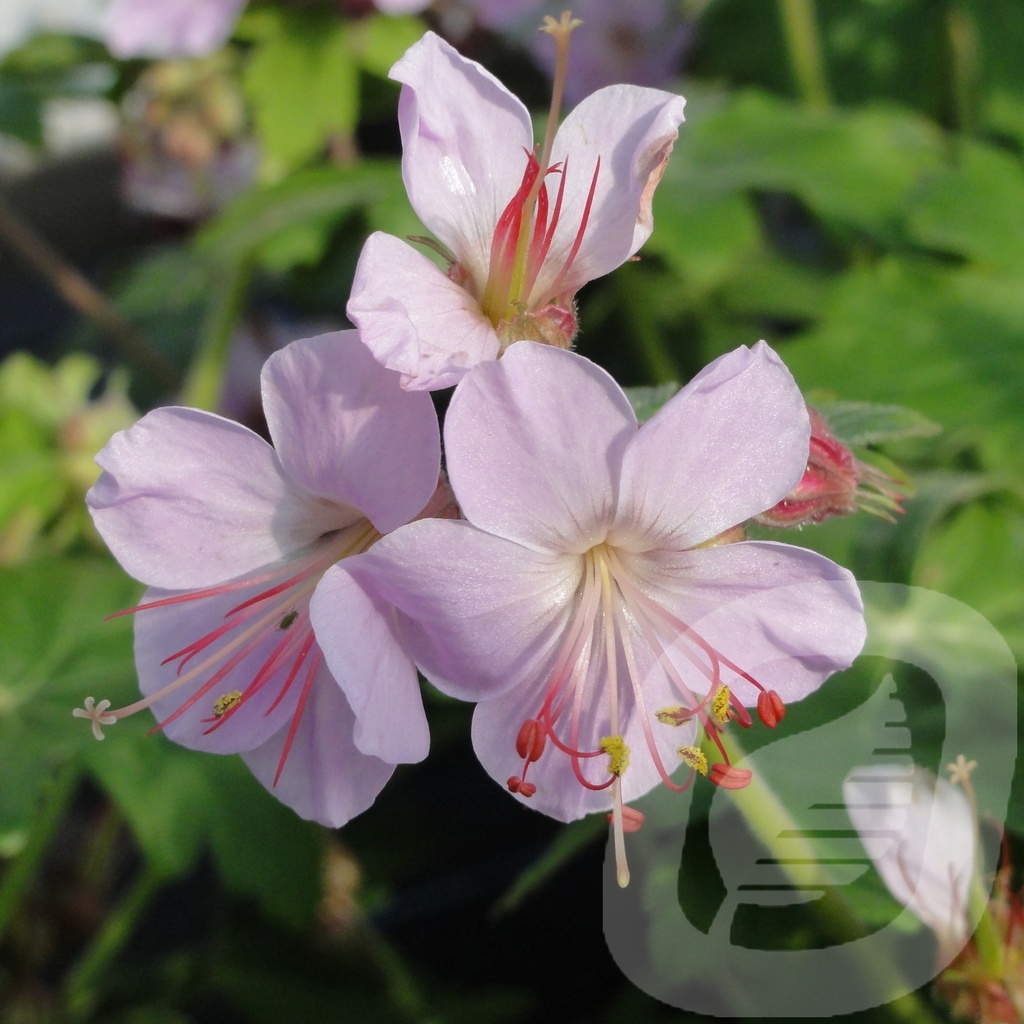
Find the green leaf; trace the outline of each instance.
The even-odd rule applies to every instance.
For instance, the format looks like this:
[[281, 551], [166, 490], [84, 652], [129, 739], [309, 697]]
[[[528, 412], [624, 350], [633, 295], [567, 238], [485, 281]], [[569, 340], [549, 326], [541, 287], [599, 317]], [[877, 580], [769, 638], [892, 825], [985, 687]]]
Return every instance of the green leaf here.
[[[202, 753], [178, 747], [162, 735], [127, 735], [119, 730], [110, 732], [102, 748], [91, 751], [86, 762], [124, 815], [153, 868], [169, 878], [186, 873], [202, 850], [211, 849], [226, 887], [238, 895], [254, 900], [266, 914], [298, 929], [309, 923], [320, 893], [320, 841], [317, 827], [299, 818], [258, 784], [239, 756]], [[145, 715], [144, 727], [152, 728], [152, 717]]]
[[40, 560], [19, 568], [0, 570], [0, 617], [5, 641], [0, 646], [0, 748], [4, 753], [5, 784], [0, 791], [0, 836], [25, 828], [41, 786], [57, 765], [98, 746], [87, 723], [72, 718], [71, 709], [81, 706], [86, 695], [125, 704], [137, 696], [129, 624], [125, 618], [103, 623], [103, 616], [133, 603], [138, 588], [113, 562], [97, 558], [73, 560]]
[[936, 126], [915, 114], [891, 108], [866, 107], [853, 111], [810, 112], [801, 106], [753, 91], [741, 93], [721, 108], [694, 119], [687, 129], [688, 145], [676, 147], [661, 188], [686, 187], [689, 182], [713, 182], [718, 189], [748, 189], [790, 192], [827, 220], [883, 239], [898, 240], [906, 203], [924, 173], [942, 166], [943, 140]]
[[277, 30], [268, 34], [256, 44], [243, 74], [243, 83], [252, 105], [254, 121], [264, 150], [271, 178], [301, 166], [319, 153], [332, 135], [350, 137], [355, 128], [358, 112], [358, 69], [349, 44], [346, 23], [340, 19], [303, 17], [275, 11], [278, 21]]
[[1019, 583], [1024, 577], [1024, 515], [1018, 507], [1005, 502], [985, 504], [974, 502], [961, 508], [930, 532], [915, 561], [913, 581], [917, 584], [955, 597], [984, 615], [1002, 634], [1018, 659], [1024, 659], [1024, 590]]
[[837, 437], [848, 446], [861, 446], [900, 439], [916, 437], [930, 437], [941, 432], [941, 426], [914, 410], [899, 406], [862, 402], [818, 401], [810, 397], [810, 402], [822, 414]]
[[422, 37], [426, 29], [424, 23], [416, 17], [390, 17], [379, 14], [372, 14], [352, 23], [349, 28], [351, 39], [351, 49], [363, 70], [382, 78], [387, 78], [389, 71], [406, 50]]
[[282, 253], [288, 250], [302, 260], [311, 255], [315, 247], [325, 245], [330, 232], [343, 216], [366, 205], [382, 201], [404, 199], [404, 190], [397, 161], [365, 161], [350, 167], [316, 169], [298, 173], [276, 185], [242, 195], [202, 231], [197, 240], [198, 250], [219, 260], [237, 261], [251, 257], [260, 262], [282, 264]]
[[955, 253], [983, 265], [1018, 271], [1024, 270], [1024, 167], [1018, 159], [993, 147], [971, 142], [961, 142], [957, 147], [955, 164], [930, 178], [915, 198], [909, 210], [909, 228], [912, 236], [924, 244], [941, 251]]
[[779, 350], [804, 391], [815, 388], [833, 391], [839, 387], [848, 398], [911, 407], [948, 429], [972, 436], [998, 431], [1024, 442], [1024, 424], [1019, 413], [1024, 404], [1024, 364], [1019, 353], [1024, 330], [1024, 283], [1019, 277], [982, 274], [968, 268], [952, 268], [915, 260], [891, 258], [848, 273], [835, 284], [819, 324]]
[[642, 423], [649, 419], [668, 401], [680, 390], [680, 386], [676, 381], [653, 386], [637, 386], [623, 389], [637, 417], [638, 421]]

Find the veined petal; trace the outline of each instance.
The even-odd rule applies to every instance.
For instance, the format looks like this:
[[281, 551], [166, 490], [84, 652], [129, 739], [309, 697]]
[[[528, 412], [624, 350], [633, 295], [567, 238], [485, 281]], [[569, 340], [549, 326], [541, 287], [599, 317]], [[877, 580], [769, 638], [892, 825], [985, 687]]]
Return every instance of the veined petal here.
[[278, 560], [306, 546], [327, 530], [336, 528], [337, 510], [312, 501], [287, 479], [272, 448], [251, 430], [214, 414], [186, 408], [165, 408], [151, 411], [132, 427], [115, 435], [96, 457], [104, 472], [85, 497], [96, 526], [118, 561], [132, 576], [149, 585], [172, 589], [193, 589], [219, 583]]
[[[152, 710], [159, 723], [168, 719], [196, 694], [234, 654], [251, 647], [244, 658], [187, 710], [167, 724], [163, 731], [171, 740], [189, 748], [217, 753], [235, 753], [256, 748], [292, 719], [303, 686], [301, 669], [277, 705], [302, 643], [303, 623], [300, 616], [282, 631], [280, 624], [293, 609], [290, 605], [279, 609], [279, 615], [247, 640], [232, 647], [242, 633], [274, 608], [274, 600], [267, 602], [268, 607], [255, 606], [253, 615], [205, 646], [179, 668], [179, 659], [161, 664], [227, 623], [226, 613], [267, 588], [256, 583], [250, 587], [135, 613], [135, 657], [141, 692], [148, 697], [206, 663], [210, 664], [188, 683], [154, 704]], [[260, 687], [217, 726], [216, 701], [230, 694], [244, 694], [266, 665], [272, 669]], [[145, 592], [141, 605], [171, 597], [175, 594], [153, 588]], [[289, 639], [294, 647], [293, 657], [282, 657], [275, 668], [274, 653], [286, 654], [280, 645]]]
[[540, 550], [582, 553], [605, 536], [615, 508], [618, 467], [621, 454], [636, 429], [636, 416], [620, 388], [605, 371], [580, 355], [531, 342], [521, 342], [511, 347], [501, 360], [482, 364], [466, 377], [454, 395], [446, 418], [445, 439], [449, 478], [465, 517], [486, 531]]
[[434, 390], [456, 384], [475, 363], [496, 359], [500, 346], [496, 332], [468, 291], [447, 277], [434, 263], [403, 241], [378, 231], [367, 239], [360, 256], [347, 309], [348, 316], [358, 327], [363, 342], [383, 365], [402, 374], [402, 386], [410, 390]]
[[361, 752], [394, 763], [418, 762], [426, 756], [429, 745], [429, 734], [415, 667], [398, 638], [394, 609], [379, 598], [369, 595], [348, 572], [359, 556], [329, 569], [317, 587], [310, 608], [314, 629], [329, 669], [341, 687], [355, 715], [354, 743]]
[[[788, 544], [750, 541], [691, 551], [658, 550], [621, 557], [624, 566], [643, 593], [677, 620], [692, 628], [710, 647], [756, 679], [766, 689], [774, 689], [786, 703], [801, 699], [818, 688], [829, 675], [850, 665], [863, 646], [866, 633], [861, 596], [851, 573], [819, 554]], [[754, 707], [760, 691], [726, 671], [723, 679], [742, 703]], [[671, 647], [699, 648], [676, 626], [664, 619], [660, 624], [662, 634], [672, 637]], [[705, 694], [709, 688], [706, 678], [691, 668], [687, 678], [694, 693]]]
[[793, 489], [806, 467], [810, 435], [805, 403], [788, 369], [767, 345], [760, 341], [753, 349], [742, 347], [717, 359], [692, 380], [640, 429], [624, 455], [619, 507], [613, 541], [629, 549], [634, 544], [680, 549], [700, 544], [774, 505]]
[[848, 813], [878, 871], [892, 895], [935, 932], [947, 956], [958, 951], [968, 937], [969, 890], [974, 870], [975, 828], [971, 808], [963, 792], [944, 779], [938, 779], [916, 766], [910, 773], [892, 764], [854, 768], [843, 783], [843, 794]]
[[543, 275], [534, 291], [546, 293], [553, 279], [565, 263], [582, 220], [593, 175], [600, 159], [594, 196], [581, 246], [558, 294], [573, 294], [585, 283], [612, 271], [637, 251], [653, 231], [652, 198], [678, 134], [685, 104], [684, 98], [661, 90], [619, 84], [596, 91], [572, 110], [558, 130], [552, 149], [551, 161], [568, 167], [563, 206]]
[[395, 606], [412, 620], [402, 632], [405, 644], [419, 668], [440, 690], [461, 699], [480, 700], [503, 693], [523, 680], [542, 674], [554, 658], [580, 574], [579, 559], [536, 552], [483, 532], [464, 521], [420, 519], [386, 537], [352, 563], [352, 572], [364, 587]]
[[[622, 796], [625, 803], [639, 798], [659, 784], [663, 779], [653, 758], [644, 727], [646, 719], [654, 745], [667, 772], [671, 774], [681, 765], [676, 750], [695, 741], [695, 721], [676, 727], [664, 727], [653, 718], [658, 709], [680, 703], [658, 659], [633, 628], [629, 637], [634, 665], [643, 683], [644, 711], [639, 709], [629, 682], [630, 668], [618, 644], [617, 661], [619, 732], [630, 752], [629, 766], [621, 778]], [[523, 772], [523, 758], [517, 755], [514, 741], [519, 724], [536, 716], [549, 681], [546, 676], [534, 676], [510, 692], [478, 704], [473, 716], [472, 735], [474, 749], [485, 770], [501, 785]], [[540, 759], [528, 766], [528, 778], [538, 789], [529, 799], [516, 797], [528, 806], [565, 822], [595, 812], [611, 809], [610, 789], [589, 789], [580, 784], [569, 756], [549, 738]], [[597, 751], [602, 740], [612, 734], [607, 664], [603, 656], [604, 634], [600, 630], [582, 674], [576, 750]], [[580, 769], [586, 779], [597, 784], [608, 779], [609, 758], [604, 754], [579, 760]], [[571, 742], [571, 729], [562, 721], [556, 726], [562, 742]]]
[[395, 766], [361, 753], [352, 742], [354, 716], [341, 690], [322, 665], [311, 688], [304, 712], [279, 779], [274, 784], [289, 729], [281, 729], [261, 746], [243, 755], [246, 764], [267, 790], [301, 816], [329, 827], [339, 827], [370, 807], [393, 773]]
[[359, 511], [381, 532], [387, 532], [410, 520], [423, 508], [435, 489], [440, 465], [440, 442], [436, 416], [429, 395], [403, 391], [397, 374], [380, 366], [353, 330], [294, 342], [268, 359], [262, 374], [264, 410], [283, 468], [296, 485], [312, 495]]
[[411, 204], [426, 227], [454, 253], [462, 264], [481, 280], [486, 278], [491, 242], [499, 216], [520, 185], [526, 164], [526, 154], [533, 149], [532, 123], [525, 107], [490, 72], [464, 57], [430, 31], [393, 66], [390, 76], [403, 84], [399, 105], [399, 122], [403, 145], [403, 176]]

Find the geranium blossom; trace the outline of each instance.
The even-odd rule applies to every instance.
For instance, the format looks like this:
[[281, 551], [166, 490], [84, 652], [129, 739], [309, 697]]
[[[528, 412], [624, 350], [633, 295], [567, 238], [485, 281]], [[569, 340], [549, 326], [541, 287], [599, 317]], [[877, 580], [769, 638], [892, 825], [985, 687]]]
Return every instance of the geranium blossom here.
[[750, 774], [722, 756], [710, 767], [694, 743], [699, 723], [714, 742], [728, 718], [751, 722], [744, 706], [757, 706], [762, 721], [774, 726], [790, 702], [816, 689], [829, 674], [850, 664], [866, 632], [858, 588], [848, 572], [815, 553], [785, 544], [750, 542], [714, 544], [722, 533], [772, 505], [791, 490], [805, 468], [809, 431], [805, 406], [791, 375], [766, 345], [740, 349], [712, 363], [640, 429], [625, 394], [603, 370], [574, 353], [526, 342], [513, 347], [502, 360], [477, 366], [458, 386], [446, 417], [445, 442], [451, 483], [467, 522], [416, 522], [383, 540], [361, 560], [367, 583], [416, 622], [411, 649], [421, 669], [442, 691], [478, 702], [473, 724], [474, 747], [487, 772], [532, 806], [564, 821], [609, 808], [616, 827], [621, 881], [627, 878], [620, 835], [639, 820], [625, 804], [662, 781], [669, 785], [682, 763], [729, 788], [744, 786]]
[[[248, 0], [112, 0], [105, 20], [105, 36], [108, 47], [114, 55], [122, 58], [146, 57], [200, 56], [211, 52], [228, 40]], [[375, 0], [375, 6], [386, 14], [414, 13], [423, 10], [430, 0]]]
[[[403, 143], [403, 176], [414, 211], [436, 238], [449, 265], [447, 273], [407, 243], [382, 232], [370, 235], [360, 259], [347, 312], [381, 362], [402, 373], [407, 388], [438, 388], [453, 384], [475, 363], [495, 358], [516, 340], [531, 339], [567, 348], [576, 332], [574, 296], [584, 283], [612, 271], [637, 251], [652, 231], [651, 201], [683, 119], [684, 99], [666, 92], [624, 85], [599, 90], [574, 109], [556, 132], [558, 99], [564, 74], [557, 76], [548, 136], [538, 155], [529, 114], [521, 102], [481, 66], [465, 58], [430, 32], [393, 67], [390, 76], [403, 84], [398, 115]], [[549, 25], [564, 53], [570, 24]]]
[[[414, 667], [400, 644], [394, 611], [358, 586], [346, 568], [380, 537], [424, 512], [434, 514], [440, 455], [437, 421], [429, 396], [404, 392], [395, 374], [376, 363], [352, 330], [298, 341], [270, 357], [263, 371], [263, 402], [274, 448], [246, 428], [210, 413], [184, 408], [159, 408], [111, 440], [97, 458], [104, 472], [86, 498], [98, 529], [124, 568], [149, 587], [136, 612], [135, 656], [144, 699], [122, 710], [89, 700], [76, 714], [92, 721], [94, 730], [150, 706], [164, 733], [187, 747], [220, 753], [240, 752], [261, 782], [303, 816], [337, 826], [369, 806], [398, 763], [419, 760], [427, 753], [427, 729]], [[356, 679], [353, 701], [344, 695]]]
[[963, 791], [944, 779], [922, 769], [902, 770], [893, 765], [855, 768], [843, 783], [843, 795], [847, 810], [867, 852], [892, 895], [933, 931], [946, 958], [958, 952], [969, 937], [968, 909], [975, 862], [975, 830], [973, 809]]

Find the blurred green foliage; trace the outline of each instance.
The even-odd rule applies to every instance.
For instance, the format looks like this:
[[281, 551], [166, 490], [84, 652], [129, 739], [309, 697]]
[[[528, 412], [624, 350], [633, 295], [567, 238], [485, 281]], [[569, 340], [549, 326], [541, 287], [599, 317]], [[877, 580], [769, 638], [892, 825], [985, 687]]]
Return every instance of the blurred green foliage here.
[[[481, 774], [467, 746], [468, 708], [439, 699], [429, 700], [435, 749], [424, 767], [403, 769], [372, 811], [335, 836], [298, 820], [256, 785], [239, 760], [186, 753], [129, 719], [99, 744], [69, 712], [88, 695], [127, 703], [136, 691], [127, 618], [102, 618], [135, 602], [138, 590], [94, 544], [80, 500], [90, 477], [81, 462], [131, 416], [126, 384], [140, 408], [174, 400], [92, 324], [68, 328], [64, 359], [49, 369], [21, 354], [0, 367], [0, 622], [0, 729], [6, 782], [0, 794], [0, 1021], [218, 1021], [423, 1020], [679, 1020], [620, 981], [600, 936], [600, 820], [561, 829], [515, 806]], [[865, 579], [914, 584], [954, 596], [990, 619], [1020, 659], [1024, 638], [1024, 24], [1020, 0], [817, 0], [814, 46], [787, 28], [782, 2], [717, 0], [677, 4], [680, 17], [696, 18], [694, 46], [678, 81], [689, 113], [655, 200], [655, 230], [640, 259], [583, 290], [578, 349], [639, 390], [633, 397], [644, 416], [718, 353], [766, 337], [843, 435], [896, 461], [913, 479], [916, 492], [896, 526], [860, 515], [781, 537], [824, 551]], [[97, 272], [122, 316], [180, 371], [190, 395], [220, 393], [195, 384], [197, 367], [223, 385], [232, 334], [255, 308], [342, 321], [352, 271], [368, 230], [422, 234], [403, 192], [389, 67], [425, 27], [417, 18], [341, 20], [333, 9], [263, 4], [246, 13], [233, 44], [261, 161], [256, 182], [195, 230], [153, 230], [146, 243], [110, 253]], [[39, 146], [45, 102], [56, 96], [124, 96], [141, 65], [114, 62], [96, 43], [42, 36], [0, 62], [0, 133]], [[868, 702], [881, 680], [869, 670], [836, 680], [792, 713], [793, 729], [815, 727]], [[536, 95], [538, 75], [514, 43], [477, 32], [465, 47], [501, 67], [510, 87]], [[915, 707], [915, 754], [925, 760], [940, 746], [945, 723], [919, 679], [895, 675]], [[689, 892], [692, 915], [717, 884], [712, 863], [666, 864], [658, 893]], [[896, 908], [870, 873], [862, 881], [857, 906], [870, 923], [890, 919]], [[567, 948], [590, 958], [592, 971], [566, 978]], [[928, 638], [927, 610], [904, 609], [910, 633]], [[1010, 827], [1024, 830], [1024, 791], [1014, 788]], [[775, 941], [798, 941], [818, 924], [804, 919]], [[857, 1019], [888, 1019], [884, 1007]]]

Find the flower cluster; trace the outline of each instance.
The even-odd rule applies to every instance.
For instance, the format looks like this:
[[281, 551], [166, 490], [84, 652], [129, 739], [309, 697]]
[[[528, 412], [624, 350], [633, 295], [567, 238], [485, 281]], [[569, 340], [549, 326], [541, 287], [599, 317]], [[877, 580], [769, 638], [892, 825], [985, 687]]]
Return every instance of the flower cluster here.
[[[777, 726], [787, 707], [854, 660], [865, 638], [860, 594], [849, 572], [802, 547], [743, 539], [743, 524], [788, 498], [806, 473], [813, 434], [803, 398], [780, 358], [763, 342], [718, 358], [641, 426], [624, 392], [606, 372], [570, 348], [576, 332], [578, 288], [631, 258], [652, 231], [651, 200], [683, 120], [683, 99], [655, 89], [616, 85], [589, 96], [559, 125], [556, 101], [547, 137], [536, 147], [527, 110], [496, 79], [429, 32], [397, 63], [405, 183], [443, 267], [398, 239], [376, 233], [365, 244], [348, 309], [358, 330], [298, 341], [269, 359], [263, 373], [263, 401], [272, 444], [220, 416], [183, 408], [158, 409], [112, 440], [98, 458], [103, 473], [87, 499], [98, 528], [127, 571], [150, 587], [135, 613], [137, 662], [144, 699], [116, 711], [90, 698], [78, 712], [96, 731], [141, 708], [151, 708], [169, 738], [199, 750], [241, 753], [261, 782], [303, 815], [336, 826], [368, 807], [397, 764], [424, 758], [429, 741], [416, 670], [446, 694], [476, 703], [472, 740], [484, 768], [520, 801], [564, 821], [602, 810], [613, 821], [621, 883], [627, 880], [623, 835], [643, 821], [631, 803], [659, 783], [681, 790], [700, 773], [726, 789], [745, 786], [751, 773], [730, 760], [723, 732], [729, 724]], [[452, 385], [441, 474], [441, 438], [429, 390]], [[563, 56], [574, 22], [565, 16], [547, 26]]]

